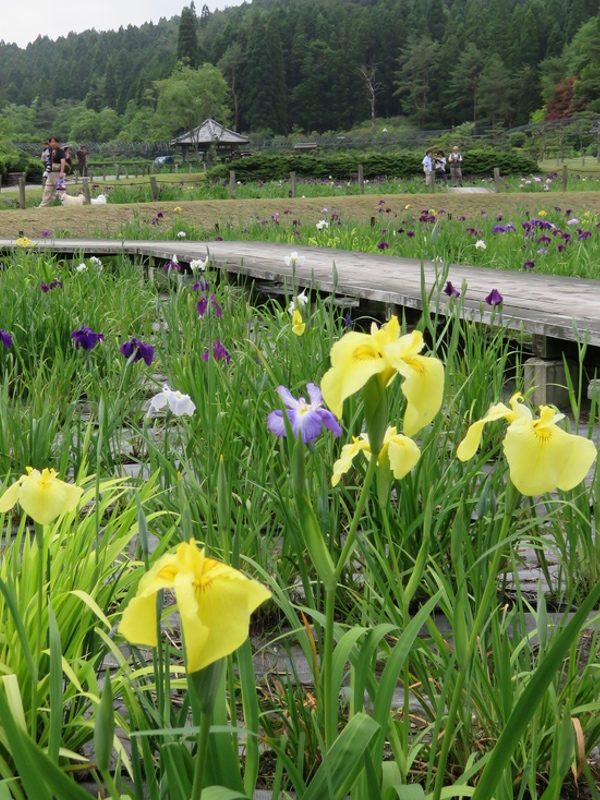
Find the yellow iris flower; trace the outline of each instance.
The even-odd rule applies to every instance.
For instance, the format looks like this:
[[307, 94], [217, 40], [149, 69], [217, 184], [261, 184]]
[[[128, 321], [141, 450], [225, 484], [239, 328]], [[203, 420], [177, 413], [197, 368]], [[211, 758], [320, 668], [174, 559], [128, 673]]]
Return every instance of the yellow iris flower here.
[[292, 332], [298, 336], [302, 336], [305, 330], [305, 324], [303, 321], [301, 313], [298, 309], [293, 309], [292, 326]]
[[132, 643], [154, 647], [158, 644], [157, 631], [156, 594], [162, 589], [171, 589], [175, 592], [185, 644], [187, 671], [193, 673], [234, 652], [248, 637], [250, 615], [259, 605], [270, 597], [270, 593], [264, 586], [233, 568], [206, 556], [204, 549], [199, 550], [194, 540], [178, 545], [176, 553], [162, 556], [140, 582], [137, 594], [125, 609], [118, 631]]
[[29, 248], [33, 246], [34, 242], [30, 239], [27, 237], [21, 237], [17, 239], [16, 240], [16, 246], [25, 248]]
[[371, 377], [377, 375], [384, 389], [399, 373], [404, 379], [401, 389], [407, 401], [403, 425], [404, 432], [410, 437], [430, 422], [441, 407], [443, 397], [444, 367], [440, 359], [419, 355], [424, 346], [423, 334], [417, 330], [402, 336], [398, 317], [394, 316], [380, 328], [373, 322], [370, 334], [349, 332], [333, 345], [330, 356], [332, 365], [321, 381], [321, 391], [328, 406], [338, 418], [342, 415], [343, 401], [363, 387]]
[[27, 474], [18, 479], [4, 494], [0, 499], [0, 514], [13, 508], [18, 501], [25, 512], [36, 522], [42, 524], [48, 524], [61, 514], [75, 510], [83, 492], [82, 488], [62, 481], [56, 477], [57, 472], [53, 469], [44, 468], [41, 473], [36, 469], [27, 466]]
[[[402, 479], [416, 464], [420, 456], [420, 451], [416, 443], [408, 437], [397, 433], [396, 427], [387, 427], [381, 449], [378, 455], [378, 465], [382, 464], [387, 454], [389, 461], [390, 468], [396, 479]], [[353, 437], [353, 443], [343, 446], [339, 459], [335, 462], [331, 482], [333, 487], [339, 483], [341, 476], [350, 469], [353, 459], [359, 452], [363, 452], [369, 460], [372, 455], [368, 436], [365, 432], [358, 437]]]
[[529, 408], [524, 404], [522, 395], [517, 393], [509, 400], [510, 408], [501, 403], [492, 406], [486, 416], [470, 426], [464, 439], [457, 448], [457, 457], [463, 462], [474, 456], [480, 444], [484, 425], [488, 422], [505, 418], [509, 423], [503, 445], [510, 472], [511, 481], [522, 494], [528, 496], [537, 495], [557, 489], [568, 490], [573, 488], [584, 479], [596, 457], [596, 447], [592, 441], [582, 436], [570, 434], [558, 427], [557, 423], [565, 417], [548, 406], [541, 406], [539, 419], [534, 418]]

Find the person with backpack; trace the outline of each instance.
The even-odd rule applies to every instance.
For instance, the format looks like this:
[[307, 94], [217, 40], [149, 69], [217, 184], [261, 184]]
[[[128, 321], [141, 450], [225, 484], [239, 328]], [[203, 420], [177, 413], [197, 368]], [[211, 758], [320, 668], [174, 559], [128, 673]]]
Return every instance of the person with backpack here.
[[459, 151], [458, 146], [454, 146], [452, 151], [449, 155], [448, 161], [450, 169], [451, 181], [452, 187], [456, 187], [458, 181], [461, 188], [463, 186], [462, 179], [462, 162], [463, 158]]

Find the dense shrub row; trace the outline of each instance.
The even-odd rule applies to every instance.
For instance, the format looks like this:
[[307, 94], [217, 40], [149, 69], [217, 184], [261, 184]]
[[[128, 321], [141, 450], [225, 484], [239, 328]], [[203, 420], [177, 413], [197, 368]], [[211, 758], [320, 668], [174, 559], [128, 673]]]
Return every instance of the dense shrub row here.
[[14, 172], [26, 172], [29, 180], [41, 180], [43, 169], [43, 165], [40, 159], [36, 159], [29, 156], [16, 150], [10, 149], [0, 153], [0, 173], [3, 184], [7, 184], [8, 174]]
[[[345, 180], [356, 176], [359, 164], [363, 164], [364, 178], [387, 177], [409, 178], [422, 172], [422, 154], [413, 152], [393, 154], [360, 154], [340, 153], [333, 155], [301, 154], [260, 154], [235, 162], [233, 167], [239, 180], [275, 180], [287, 178], [292, 171], [305, 178], [329, 178]], [[466, 174], [491, 175], [496, 166], [502, 174], [528, 174], [537, 170], [537, 163], [518, 152], [498, 152], [490, 150], [472, 150], [464, 155], [463, 169]], [[210, 178], [226, 178], [232, 166], [220, 164], [208, 173]]]

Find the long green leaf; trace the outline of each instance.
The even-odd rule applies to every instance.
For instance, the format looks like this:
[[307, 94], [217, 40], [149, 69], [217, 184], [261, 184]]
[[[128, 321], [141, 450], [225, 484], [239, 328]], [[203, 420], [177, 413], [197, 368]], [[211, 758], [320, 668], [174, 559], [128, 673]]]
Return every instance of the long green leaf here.
[[[363, 767], [363, 758], [373, 738], [378, 732], [380, 726], [372, 719], [365, 714], [360, 713], [353, 717], [329, 750], [325, 755], [322, 763], [319, 767], [302, 800], [321, 800], [326, 797], [330, 800], [342, 800], [351, 788]], [[333, 787], [333, 795], [329, 795], [329, 786]]]
[[473, 800], [490, 800], [499, 781], [510, 762], [514, 750], [518, 747], [523, 733], [532, 718], [548, 687], [556, 674], [589, 615], [600, 598], [600, 581], [590, 592], [570, 621], [556, 639], [552, 645], [522, 694], [494, 748], [491, 756], [484, 769], [473, 796]]
[[50, 711], [48, 741], [48, 756], [53, 763], [58, 763], [62, 734], [63, 712], [62, 650], [60, 633], [52, 605], [49, 599], [48, 604], [49, 630], [50, 665], [49, 678], [49, 691]]
[[[7, 738], [10, 743], [11, 753], [14, 760], [26, 794], [29, 800], [51, 800], [51, 794], [42, 775], [40, 767], [32, 756], [27, 744], [30, 741], [28, 737], [17, 724], [11, 712], [3, 687], [0, 691], [0, 724], [4, 729]], [[90, 800], [88, 795], [85, 800]], [[69, 800], [66, 796], [64, 800]]]

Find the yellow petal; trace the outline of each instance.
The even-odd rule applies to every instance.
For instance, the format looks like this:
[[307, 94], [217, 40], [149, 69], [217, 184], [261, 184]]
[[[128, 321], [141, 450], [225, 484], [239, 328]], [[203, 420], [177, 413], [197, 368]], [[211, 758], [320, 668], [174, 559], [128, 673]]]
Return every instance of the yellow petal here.
[[584, 437], [569, 434], [554, 424], [555, 412], [547, 407], [542, 407], [542, 412], [539, 420], [518, 419], [509, 426], [504, 442], [504, 449], [510, 471], [511, 481], [521, 493], [528, 496], [542, 494], [556, 489], [569, 490], [582, 481], [589, 470], [596, 456], [596, 449], [593, 443]]
[[125, 610], [117, 631], [130, 642], [136, 644], [155, 647], [158, 643], [157, 633], [156, 593], [132, 598]]
[[354, 457], [361, 451], [365, 451], [366, 454], [370, 452], [368, 440], [364, 434], [362, 438], [355, 438], [352, 444], [348, 444], [343, 447], [339, 458], [334, 464], [331, 482], [332, 486], [336, 486], [339, 482], [342, 475], [346, 473], [350, 468]]
[[400, 480], [413, 469], [420, 457], [420, 450], [416, 443], [410, 438], [401, 434], [386, 436], [384, 440], [384, 449], [387, 445], [387, 453], [391, 469], [395, 478]]
[[376, 341], [373, 336], [356, 332], [349, 332], [333, 345], [331, 352], [331, 360], [332, 366], [324, 375], [320, 386], [324, 400], [334, 414], [339, 418], [342, 414], [343, 400], [360, 390], [371, 377], [382, 372], [386, 369], [386, 363], [378, 349]]
[[298, 336], [302, 336], [305, 330], [305, 324], [302, 319], [301, 314], [296, 308], [293, 313], [292, 326], [292, 332]]
[[438, 358], [416, 355], [404, 359], [393, 364], [405, 379], [400, 387], [407, 401], [403, 425], [404, 433], [408, 436], [413, 436], [426, 425], [430, 423], [441, 407], [444, 387], [444, 366]]
[[[473, 457], [480, 445], [484, 425], [491, 421], [495, 421], [502, 418], [506, 418], [510, 420], [515, 419], [515, 412], [502, 403], [498, 403], [491, 407], [486, 416], [469, 427], [466, 435], [457, 448], [457, 456], [460, 461], [466, 461]], [[523, 405], [523, 409], [529, 410]], [[511, 403], [515, 400], [513, 396]]]
[[20, 480], [11, 485], [2, 496], [0, 499], [0, 513], [3, 513], [13, 508], [18, 499], [20, 490]]
[[[250, 614], [262, 603], [270, 597], [270, 593], [262, 584], [245, 576], [240, 572], [226, 565], [211, 559], [205, 559], [202, 581], [195, 591], [198, 607], [198, 616], [207, 635], [200, 648], [193, 639], [190, 643], [190, 634], [201, 633], [202, 629], [185, 614], [179, 594], [177, 596], [185, 635], [188, 671], [194, 672], [235, 651], [248, 638]], [[189, 604], [189, 591], [185, 589], [185, 602]]]
[[44, 469], [41, 474], [36, 470], [32, 470], [26, 478], [21, 479], [21, 486], [19, 494], [19, 501], [24, 511], [35, 521], [41, 524], [48, 524], [61, 514], [75, 509], [83, 492], [82, 488], [64, 482], [55, 477], [54, 470]]

